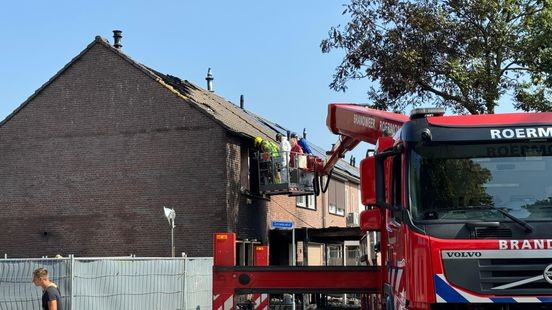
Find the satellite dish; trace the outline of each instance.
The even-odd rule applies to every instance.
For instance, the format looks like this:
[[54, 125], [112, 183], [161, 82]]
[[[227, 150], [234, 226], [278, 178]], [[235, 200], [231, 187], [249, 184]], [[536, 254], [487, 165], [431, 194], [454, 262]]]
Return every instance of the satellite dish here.
[[[167, 218], [168, 222], [174, 226], [174, 220], [176, 216], [174, 209], [170, 209], [165, 207], [163, 207], [165, 216]], [[172, 220], [172, 224], [171, 222]]]

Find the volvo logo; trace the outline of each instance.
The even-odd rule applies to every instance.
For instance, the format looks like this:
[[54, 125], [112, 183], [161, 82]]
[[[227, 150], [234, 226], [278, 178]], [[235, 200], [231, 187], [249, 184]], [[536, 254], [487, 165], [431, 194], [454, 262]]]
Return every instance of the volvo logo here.
[[[446, 256], [449, 258], [464, 258], [481, 257], [483, 253], [479, 252], [475, 252], [461, 251], [452, 251], [450, 252], [445, 252]], [[552, 270], [551, 272], [551, 280], [552, 278]]]
[[550, 284], [552, 284], [552, 264], [546, 267], [544, 271], [544, 279]]

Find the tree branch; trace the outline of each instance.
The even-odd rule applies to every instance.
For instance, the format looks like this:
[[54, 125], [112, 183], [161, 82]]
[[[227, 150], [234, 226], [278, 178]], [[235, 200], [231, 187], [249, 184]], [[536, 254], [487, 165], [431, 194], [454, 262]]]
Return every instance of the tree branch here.
[[502, 72], [511, 71], [522, 71], [535, 72], [536, 70], [530, 68], [524, 67], [515, 67], [517, 68], [513, 68], [503, 69]]
[[470, 102], [459, 96], [452, 95], [443, 91], [436, 89], [428, 84], [418, 79], [417, 83], [421, 88], [421, 89], [432, 93], [441, 97], [446, 100], [455, 101], [460, 103], [472, 114], [478, 114], [478, 111], [477, 111], [470, 107]]

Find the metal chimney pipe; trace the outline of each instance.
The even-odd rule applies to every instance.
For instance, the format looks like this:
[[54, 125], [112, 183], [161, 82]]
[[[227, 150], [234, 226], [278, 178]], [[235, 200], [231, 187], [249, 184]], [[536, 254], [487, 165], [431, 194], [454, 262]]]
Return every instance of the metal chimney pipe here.
[[240, 95], [240, 108], [243, 109], [244, 109], [244, 95], [242, 95], [244, 94]]
[[113, 46], [118, 50], [121, 50], [122, 46], [121, 42], [122, 36], [122, 31], [120, 30], [113, 30], [113, 34], [114, 42]]
[[213, 76], [211, 72], [211, 68], [208, 68], [208, 70], [207, 77], [205, 78], [207, 82], [207, 90], [211, 92], [214, 92], [213, 87], [213, 80], [214, 80]]

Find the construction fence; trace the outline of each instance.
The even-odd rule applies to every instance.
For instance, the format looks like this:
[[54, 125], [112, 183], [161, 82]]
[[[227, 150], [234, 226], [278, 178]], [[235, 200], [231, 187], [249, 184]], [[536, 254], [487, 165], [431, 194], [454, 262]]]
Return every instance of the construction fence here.
[[48, 269], [50, 280], [57, 284], [61, 292], [63, 310], [95, 310], [99, 309], [110, 310], [134, 309], [139, 310], [199, 310], [212, 308], [212, 258], [191, 258], [187, 257], [169, 258], [142, 258], [132, 257], [86, 258], [67, 257], [69, 258], [18, 259], [0, 259], [0, 310], [18, 310], [41, 309], [42, 290], [32, 283], [32, 271], [42, 266]]

